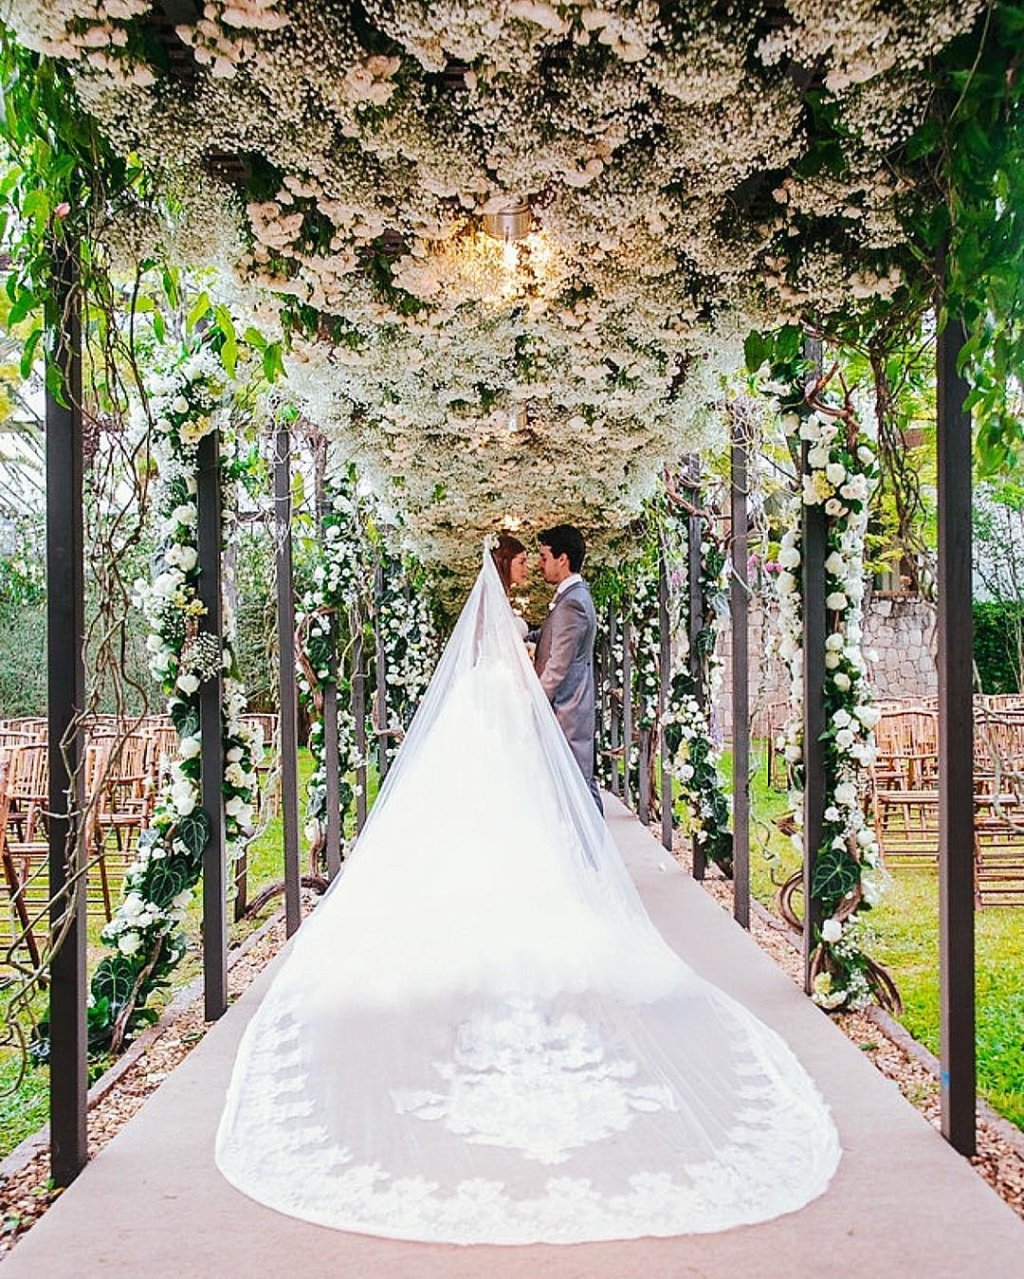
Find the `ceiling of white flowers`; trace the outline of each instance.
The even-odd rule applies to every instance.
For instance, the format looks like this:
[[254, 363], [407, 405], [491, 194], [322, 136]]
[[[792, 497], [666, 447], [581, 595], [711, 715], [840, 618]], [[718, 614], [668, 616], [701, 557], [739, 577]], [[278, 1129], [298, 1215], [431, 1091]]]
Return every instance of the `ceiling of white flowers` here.
[[[804, 0], [698, 3], [366, 0], [210, 0], [201, 8], [184, 0], [11, 0], [7, 19], [29, 46], [72, 63], [80, 97], [121, 149], [139, 153], [166, 193], [169, 224], [129, 210], [110, 228], [109, 242], [132, 261], [160, 244], [186, 263], [217, 263], [234, 282], [233, 304], [268, 331], [285, 324], [295, 335], [288, 382], [309, 416], [345, 446], [430, 559], [509, 518], [533, 527], [561, 516], [593, 526], [623, 523], [655, 485], [665, 460], [715, 443], [719, 429], [712, 405], [752, 323], [776, 323], [896, 293], [912, 263], [900, 226], [904, 203], [922, 198], [899, 149], [920, 126], [928, 102], [928, 60], [975, 22], [982, 0]], [[506, 244], [483, 231], [484, 216], [528, 201], [531, 234]], [[826, 156], [814, 144], [818, 119], [845, 142]]]

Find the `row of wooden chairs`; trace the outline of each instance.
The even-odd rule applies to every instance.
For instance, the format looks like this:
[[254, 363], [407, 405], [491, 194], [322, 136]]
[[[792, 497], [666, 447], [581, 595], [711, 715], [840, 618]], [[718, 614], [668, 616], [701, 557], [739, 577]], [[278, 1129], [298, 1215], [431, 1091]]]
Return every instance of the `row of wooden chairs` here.
[[[976, 904], [980, 907], [999, 905], [1024, 906], [1024, 803], [1020, 794], [979, 794], [974, 798], [974, 872]], [[934, 866], [937, 862], [939, 842], [939, 807], [937, 791], [873, 791], [871, 799], [874, 824], [884, 864], [890, 868], [911, 865]]]
[[[88, 914], [110, 920], [119, 900], [124, 875], [134, 858], [139, 839], [151, 819], [156, 796], [177, 746], [177, 734], [167, 717], [153, 717], [128, 725], [100, 716], [86, 726], [83, 767], [85, 882]], [[36, 965], [40, 951], [37, 933], [45, 933], [49, 891], [48, 862], [49, 756], [45, 721], [0, 720], [0, 860], [11, 911], [0, 913], [0, 946], [24, 945]], [[273, 813], [277, 793], [270, 785], [274, 769], [276, 716], [247, 716], [256, 736], [258, 823]], [[248, 870], [243, 859], [235, 868], [238, 901], [245, 902]]]

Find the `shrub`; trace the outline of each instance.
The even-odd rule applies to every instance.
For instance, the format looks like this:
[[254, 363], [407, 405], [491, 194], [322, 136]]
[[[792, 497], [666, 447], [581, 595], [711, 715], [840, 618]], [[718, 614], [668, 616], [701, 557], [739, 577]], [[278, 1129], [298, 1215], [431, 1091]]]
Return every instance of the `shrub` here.
[[1019, 692], [1021, 687], [1022, 641], [1024, 634], [1024, 601], [975, 601], [973, 606], [974, 626], [974, 656], [983, 692], [991, 694]]

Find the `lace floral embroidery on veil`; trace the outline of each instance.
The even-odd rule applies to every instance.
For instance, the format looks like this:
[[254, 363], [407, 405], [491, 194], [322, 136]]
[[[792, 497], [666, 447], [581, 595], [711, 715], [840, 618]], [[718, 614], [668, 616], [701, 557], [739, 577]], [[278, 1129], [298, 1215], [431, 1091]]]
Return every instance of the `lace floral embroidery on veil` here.
[[597, 1034], [574, 1012], [546, 1018], [529, 999], [509, 999], [506, 1014], [484, 1014], [459, 1027], [451, 1061], [434, 1061], [433, 1068], [447, 1085], [446, 1092], [392, 1091], [396, 1112], [443, 1123], [447, 1129], [473, 1143], [503, 1146], [545, 1164], [564, 1163], [571, 1151], [627, 1130], [637, 1113], [675, 1109], [671, 1090], [663, 1085], [627, 1085], [640, 1069], [633, 1059], [610, 1060]]

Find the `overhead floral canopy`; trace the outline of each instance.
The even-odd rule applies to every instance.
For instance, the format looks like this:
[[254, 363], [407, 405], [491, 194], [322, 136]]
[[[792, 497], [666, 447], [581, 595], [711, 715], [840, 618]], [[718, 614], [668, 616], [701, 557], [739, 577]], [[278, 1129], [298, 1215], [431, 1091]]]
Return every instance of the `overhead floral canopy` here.
[[386, 504], [400, 512], [422, 555], [441, 558], [502, 521], [575, 518], [590, 527], [624, 522], [654, 486], [665, 460], [715, 442], [720, 377], [738, 364], [747, 331], [788, 321], [858, 315], [917, 289], [932, 269], [907, 229], [940, 201], [930, 160], [935, 60], [978, 24], [983, 0], [753, 0], [464, 3], [409, 0], [209, 0], [201, 9], [185, 0], [12, 0], [5, 16], [25, 45], [68, 64], [78, 97], [122, 154], [140, 157], [159, 201], [124, 205], [103, 237], [128, 262], [162, 251], [178, 261], [216, 263], [233, 282], [233, 304], [266, 332], [290, 331], [289, 387], [311, 417], [344, 443]]

